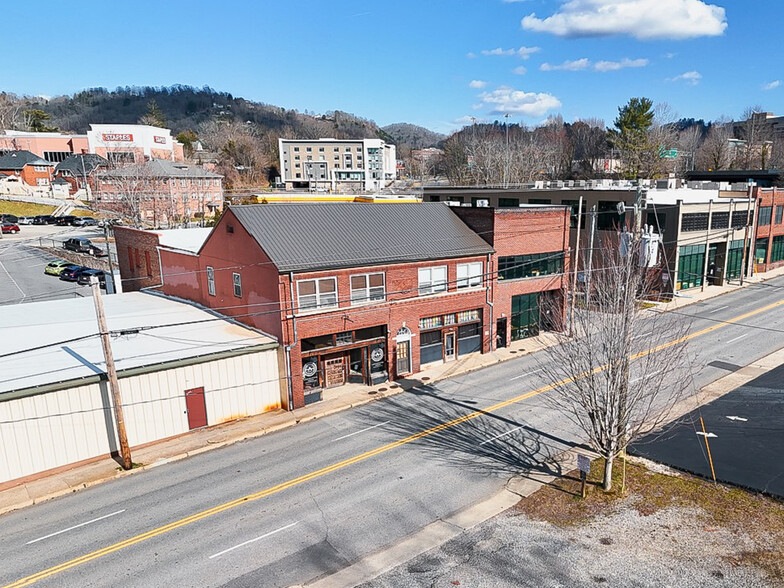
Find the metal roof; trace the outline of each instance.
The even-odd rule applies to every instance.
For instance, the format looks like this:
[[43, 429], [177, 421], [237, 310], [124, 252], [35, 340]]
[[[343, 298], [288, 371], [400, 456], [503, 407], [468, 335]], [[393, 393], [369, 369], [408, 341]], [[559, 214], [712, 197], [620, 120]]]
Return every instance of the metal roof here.
[[[94, 377], [106, 370], [92, 297], [50, 301], [17, 305], [0, 327], [0, 397], [10, 392], [60, 384], [60, 388], [78, 384], [79, 380]], [[193, 305], [150, 294], [132, 292], [105, 296], [103, 300], [109, 330], [116, 333], [126, 330], [129, 334], [112, 336], [112, 348], [118, 375], [125, 371], [201, 358], [205, 362], [218, 354], [246, 351], [263, 346], [274, 347], [278, 344], [270, 337], [226, 319], [216, 320], [216, 315]], [[84, 336], [89, 338], [66, 342]], [[145, 331], [144, 327], [160, 327]]]
[[96, 168], [109, 166], [108, 160], [96, 154], [72, 154], [67, 157], [55, 167], [55, 174], [66, 171], [71, 173], [72, 175], [84, 177], [85, 174], [90, 175]]
[[489, 254], [494, 250], [443, 203], [387, 203], [382, 205], [365, 203], [303, 203], [299, 204], [266, 204], [233, 206], [229, 208], [281, 272], [311, 271], [463, 257]]
[[132, 177], [139, 176], [157, 178], [221, 178], [224, 176], [209, 171], [199, 166], [159, 159], [154, 159], [143, 163], [135, 164], [131, 164], [101, 173], [102, 177]]

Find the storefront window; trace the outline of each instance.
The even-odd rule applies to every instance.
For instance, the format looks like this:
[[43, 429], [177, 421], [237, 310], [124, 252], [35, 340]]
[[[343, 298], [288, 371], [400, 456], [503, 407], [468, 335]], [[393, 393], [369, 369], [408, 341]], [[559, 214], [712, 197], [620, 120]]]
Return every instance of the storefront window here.
[[424, 364], [442, 360], [443, 358], [442, 331], [438, 330], [420, 333], [420, 363]]

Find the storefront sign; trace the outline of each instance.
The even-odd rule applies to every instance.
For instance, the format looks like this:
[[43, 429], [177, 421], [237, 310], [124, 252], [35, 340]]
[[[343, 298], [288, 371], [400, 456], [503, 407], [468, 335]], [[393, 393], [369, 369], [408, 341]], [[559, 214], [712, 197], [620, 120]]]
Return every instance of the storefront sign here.
[[160, 144], [166, 144], [166, 137], [162, 136], [154, 136], [154, 142]]
[[316, 388], [319, 386], [318, 369], [318, 363], [314, 358], [303, 362], [302, 372], [303, 374], [303, 381], [305, 389]]
[[103, 141], [112, 142], [133, 142], [133, 135], [129, 133], [105, 133], [101, 135]]

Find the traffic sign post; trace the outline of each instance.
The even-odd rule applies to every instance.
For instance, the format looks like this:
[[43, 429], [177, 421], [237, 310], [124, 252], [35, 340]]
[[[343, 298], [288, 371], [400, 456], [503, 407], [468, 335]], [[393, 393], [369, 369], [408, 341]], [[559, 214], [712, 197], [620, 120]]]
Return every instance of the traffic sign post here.
[[577, 454], [578, 468], [580, 472], [581, 483], [582, 481], [581, 494], [582, 498], [586, 498], [586, 488], [587, 476], [590, 471], [591, 464], [591, 460], [588, 456], [581, 454]]

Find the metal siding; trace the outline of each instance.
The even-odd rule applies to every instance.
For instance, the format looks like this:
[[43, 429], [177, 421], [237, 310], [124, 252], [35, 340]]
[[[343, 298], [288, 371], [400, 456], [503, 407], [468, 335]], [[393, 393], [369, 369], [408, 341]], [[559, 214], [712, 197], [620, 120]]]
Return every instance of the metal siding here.
[[265, 204], [230, 207], [232, 212], [281, 272], [328, 269], [451, 258], [492, 253], [493, 249], [443, 203], [401, 203], [367, 204], [304, 203], [300, 204]]

